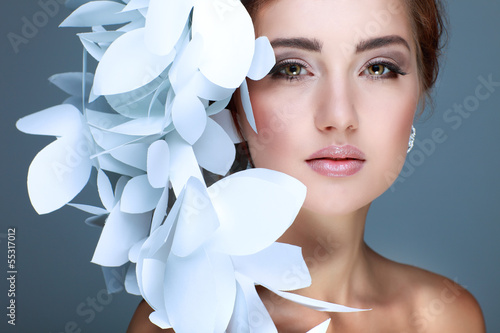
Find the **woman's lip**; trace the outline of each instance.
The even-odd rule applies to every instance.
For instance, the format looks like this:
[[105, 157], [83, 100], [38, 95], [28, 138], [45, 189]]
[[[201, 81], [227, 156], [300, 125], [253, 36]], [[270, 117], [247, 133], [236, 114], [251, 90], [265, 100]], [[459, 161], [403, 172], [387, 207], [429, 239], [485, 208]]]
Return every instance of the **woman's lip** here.
[[311, 155], [307, 161], [306, 159], [307, 164], [315, 171], [322, 175], [330, 177], [345, 177], [353, 175], [360, 171], [364, 165], [365, 161], [364, 154], [354, 146], [346, 145], [344, 146], [329, 146]]
[[327, 147], [318, 151], [314, 153], [309, 157], [307, 161], [318, 159], [345, 159], [360, 160], [364, 161], [365, 157], [363, 153], [359, 149], [355, 147], [350, 145], [338, 146], [334, 145]]

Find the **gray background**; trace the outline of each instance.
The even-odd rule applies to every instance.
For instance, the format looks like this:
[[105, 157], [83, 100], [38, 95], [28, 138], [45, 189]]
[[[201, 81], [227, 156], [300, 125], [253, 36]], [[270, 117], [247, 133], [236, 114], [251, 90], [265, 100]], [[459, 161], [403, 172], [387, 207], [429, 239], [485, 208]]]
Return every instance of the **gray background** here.
[[[500, 139], [500, 86], [489, 97], [475, 106], [470, 104], [475, 110], [455, 129], [442, 116], [456, 104], [472, 103], [481, 76], [500, 83], [500, 2], [488, 0], [469, 1], [455, 0], [448, 4], [451, 36], [440, 78], [435, 93], [435, 111], [431, 118], [416, 123], [418, 141], [423, 142], [429, 139], [433, 130], [441, 129], [448, 139], [431, 150], [417, 146], [409, 157], [403, 174], [392, 188], [374, 203], [367, 224], [367, 241], [376, 250], [392, 259], [422, 267], [457, 280], [476, 296], [484, 311], [489, 332], [500, 332], [500, 286], [500, 241], [500, 156], [498, 146]], [[58, 25], [69, 12], [58, 6], [58, 13], [45, 22], [15, 51], [7, 37], [9, 31], [21, 35], [24, 17], [31, 22], [43, 10], [37, 1], [18, 0], [2, 3], [1, 17], [0, 106], [1, 165], [0, 290], [1, 308], [6, 311], [6, 234], [8, 225], [17, 227], [17, 261], [19, 271], [17, 283], [17, 324], [15, 328], [8, 326], [3, 311], [0, 317], [0, 331], [15, 332], [124, 332], [140, 298], [123, 293], [107, 297], [103, 295], [104, 283], [99, 267], [89, 262], [100, 231], [82, 223], [86, 215], [69, 207], [45, 216], [38, 216], [30, 205], [25, 185], [28, 166], [35, 154], [54, 139], [22, 134], [14, 128], [15, 121], [20, 117], [60, 103], [66, 96], [46, 80], [53, 73], [81, 70], [81, 48], [74, 29], [57, 29]], [[89, 198], [96, 185], [90, 183], [84, 196]]]

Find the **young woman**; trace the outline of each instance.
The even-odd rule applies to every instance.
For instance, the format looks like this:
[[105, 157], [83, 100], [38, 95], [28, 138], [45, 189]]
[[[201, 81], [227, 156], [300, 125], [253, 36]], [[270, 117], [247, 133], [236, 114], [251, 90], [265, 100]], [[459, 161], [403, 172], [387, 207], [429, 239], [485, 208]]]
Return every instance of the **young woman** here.
[[[439, 40], [442, 28], [439, 8], [434, 1], [390, 0], [318, 0], [312, 1], [290, 0], [244, 1], [254, 21], [256, 36], [268, 36], [275, 51], [277, 65], [263, 80], [248, 83], [258, 134], [248, 124], [237, 92], [232, 104], [241, 133], [248, 144], [252, 164], [257, 167], [281, 171], [298, 179], [307, 186], [307, 198], [296, 220], [279, 241], [300, 246], [312, 278], [312, 286], [298, 291], [301, 295], [358, 308], [373, 309], [365, 312], [334, 314], [315, 311], [282, 299], [262, 287], [260, 295], [280, 332], [305, 332], [331, 317], [330, 332], [485, 332], [481, 309], [471, 294], [450, 280], [424, 270], [391, 261], [374, 252], [364, 241], [364, 227], [371, 202], [389, 188], [402, 167], [403, 158], [406, 154], [413, 121], [435, 80], [438, 67]], [[150, 307], [142, 301], [133, 317], [128, 333], [162, 331], [149, 322]], [[444, 306], [439, 313], [429, 311], [439, 299]]]

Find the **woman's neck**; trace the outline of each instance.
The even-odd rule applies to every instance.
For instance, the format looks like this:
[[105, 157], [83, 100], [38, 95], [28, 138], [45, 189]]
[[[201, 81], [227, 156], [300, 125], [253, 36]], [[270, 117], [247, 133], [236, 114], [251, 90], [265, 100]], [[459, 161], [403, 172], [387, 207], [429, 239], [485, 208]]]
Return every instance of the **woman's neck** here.
[[293, 224], [278, 241], [302, 247], [303, 256], [308, 267], [312, 278], [312, 286], [299, 291], [302, 295], [351, 306], [359, 306], [361, 296], [373, 290], [374, 274], [371, 270], [369, 258], [372, 252], [364, 242], [364, 229], [369, 205], [349, 215], [332, 217], [320, 216], [304, 209], [300, 212]]

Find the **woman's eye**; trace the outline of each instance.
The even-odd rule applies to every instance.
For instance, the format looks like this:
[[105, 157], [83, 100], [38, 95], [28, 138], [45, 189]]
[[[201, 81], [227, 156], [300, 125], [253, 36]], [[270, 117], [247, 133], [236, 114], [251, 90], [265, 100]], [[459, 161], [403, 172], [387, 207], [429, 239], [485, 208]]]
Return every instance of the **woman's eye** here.
[[303, 78], [303, 76], [309, 74], [309, 72], [306, 68], [308, 66], [295, 62], [287, 61], [276, 64], [274, 68], [270, 72], [271, 77], [278, 79], [297, 80]]
[[291, 77], [300, 75], [305, 73], [306, 72], [304, 68], [301, 65], [297, 64], [291, 64], [284, 66], [280, 71], [280, 73], [287, 76], [291, 76]]
[[388, 67], [382, 64], [376, 64], [369, 66], [367, 69], [369, 75], [376, 76], [381, 76], [387, 74], [392, 71], [388, 68]]

